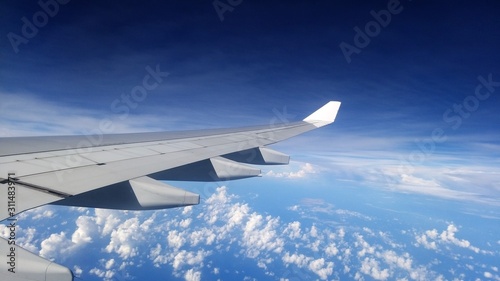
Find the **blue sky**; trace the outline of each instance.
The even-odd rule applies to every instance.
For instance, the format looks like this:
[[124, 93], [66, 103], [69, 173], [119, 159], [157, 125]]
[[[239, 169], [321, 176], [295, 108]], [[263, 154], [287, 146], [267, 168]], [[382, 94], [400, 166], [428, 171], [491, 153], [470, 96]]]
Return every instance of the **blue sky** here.
[[[336, 121], [333, 125], [272, 147], [289, 154], [295, 161], [288, 167], [264, 168], [267, 184], [278, 184], [274, 177], [287, 182], [306, 177], [319, 177], [326, 182], [368, 187], [390, 193], [407, 194], [462, 204], [473, 204], [469, 212], [487, 217], [499, 218], [500, 192], [500, 113], [500, 55], [498, 51], [500, 44], [500, 5], [495, 1], [468, 2], [464, 1], [350, 1], [346, 3], [327, 1], [301, 1], [273, 2], [237, 1], [225, 12], [217, 11], [212, 1], [153, 1], [138, 4], [134, 2], [85, 2], [74, 0], [48, 8], [54, 13], [29, 36], [25, 21], [33, 23], [43, 9], [38, 3], [26, 1], [11, 1], [1, 4], [0, 18], [3, 38], [0, 42], [0, 136], [82, 134], [177, 130], [268, 124], [285, 120], [299, 120], [330, 100], [343, 101]], [[152, 72], [162, 73], [147, 82], [153, 87], [143, 95], [131, 100], [132, 94]], [[344, 43], [358, 50], [347, 58], [340, 47]], [[113, 120], [113, 129], [104, 131], [98, 126], [102, 120]], [[386, 25], [377, 24], [373, 14], [385, 16]], [[369, 43], [358, 44], [361, 37], [369, 38]], [[446, 231], [451, 222], [438, 231]], [[357, 34], [358, 27], [365, 35]]]

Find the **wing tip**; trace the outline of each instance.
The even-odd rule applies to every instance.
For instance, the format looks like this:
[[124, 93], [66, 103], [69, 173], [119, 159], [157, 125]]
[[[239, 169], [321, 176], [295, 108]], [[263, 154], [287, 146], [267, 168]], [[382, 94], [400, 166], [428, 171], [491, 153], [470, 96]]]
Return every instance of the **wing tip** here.
[[341, 103], [340, 101], [330, 101], [314, 112], [305, 118], [303, 121], [317, 125], [322, 126], [332, 123], [335, 121], [338, 111], [340, 107]]

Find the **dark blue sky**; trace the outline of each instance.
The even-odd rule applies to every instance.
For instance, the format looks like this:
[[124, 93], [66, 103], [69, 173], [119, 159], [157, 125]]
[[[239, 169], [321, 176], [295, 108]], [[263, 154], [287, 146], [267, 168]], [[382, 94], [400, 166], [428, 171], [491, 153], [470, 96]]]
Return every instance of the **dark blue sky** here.
[[386, 9], [389, 1], [356, 1], [338, 4], [331, 1], [242, 2], [231, 12], [225, 12], [221, 21], [211, 1], [153, 1], [137, 4], [122, 1], [110, 3], [71, 1], [60, 8], [27, 44], [20, 44], [16, 55], [7, 35], [10, 31], [21, 36], [22, 16], [32, 21], [33, 15], [42, 8], [31, 2], [8, 1], [2, 9], [3, 38], [1, 48], [2, 66], [0, 70], [1, 88], [7, 92], [28, 92], [61, 102], [106, 110], [114, 97], [129, 91], [144, 75], [144, 66], [158, 64], [172, 75], [141, 107], [145, 110], [168, 103], [181, 107], [187, 103], [208, 104], [218, 109], [229, 103], [237, 103], [249, 109], [295, 103], [294, 95], [308, 96], [300, 102], [310, 102], [312, 108], [326, 99], [338, 99], [360, 110], [374, 110], [387, 112], [402, 106], [416, 108], [420, 113], [440, 115], [449, 104], [460, 101], [474, 90], [477, 75], [498, 74], [500, 37], [499, 5], [494, 1], [482, 1], [477, 4], [464, 1], [435, 2], [431, 1], [400, 1], [401, 12], [393, 15], [387, 27], [383, 28], [359, 54], [353, 54], [351, 64], [347, 62], [339, 47], [342, 41], [353, 45], [354, 27], [364, 28], [373, 18], [370, 12]]

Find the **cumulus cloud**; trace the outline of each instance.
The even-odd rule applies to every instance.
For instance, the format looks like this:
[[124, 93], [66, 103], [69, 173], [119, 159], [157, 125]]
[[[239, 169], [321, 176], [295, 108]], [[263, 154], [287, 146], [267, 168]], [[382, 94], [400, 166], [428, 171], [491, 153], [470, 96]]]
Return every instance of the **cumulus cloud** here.
[[445, 243], [451, 243], [460, 247], [467, 248], [477, 253], [479, 252], [479, 248], [473, 246], [472, 247], [470, 242], [464, 239], [459, 239], [455, 237], [455, 233], [456, 234], [458, 230], [456, 226], [452, 224], [450, 224], [447, 228], [447, 230], [443, 231], [440, 236], [440, 240]]
[[387, 264], [398, 267], [407, 271], [411, 271], [412, 267], [413, 260], [412, 259], [408, 253], [404, 253], [403, 255], [399, 255], [395, 252], [391, 250], [387, 250], [389, 251], [384, 251], [378, 255], [380, 256]]
[[143, 239], [143, 237], [140, 233], [139, 229], [140, 225], [138, 218], [134, 217], [127, 220], [121, 224], [114, 230], [112, 231], [109, 244], [106, 246], [105, 250], [109, 253], [114, 252], [120, 255], [121, 258], [126, 259], [136, 256], [138, 252], [138, 249], [136, 245], [139, 240]]
[[192, 219], [190, 218], [188, 218], [183, 220], [178, 224], [182, 227], [185, 228], [189, 227], [190, 223], [191, 225]]
[[295, 179], [300, 178], [304, 178], [309, 175], [317, 173], [319, 170], [319, 168], [312, 165], [312, 164], [308, 163], [304, 163], [295, 171], [283, 171], [277, 172], [273, 170], [268, 171], [265, 175], [268, 176], [272, 177], [285, 178]]
[[181, 251], [172, 253], [170, 256], [169, 260], [171, 260], [172, 266], [174, 270], [178, 270], [185, 265], [189, 265], [191, 266], [195, 265], [201, 267], [203, 266], [203, 262], [205, 258], [211, 254], [211, 251], [200, 250], [196, 251], [189, 251], [183, 250]]
[[422, 246], [427, 249], [437, 250], [439, 244], [450, 244], [455, 245], [459, 247], [466, 248], [477, 253], [481, 252], [479, 248], [471, 245], [469, 241], [464, 239], [460, 239], [455, 236], [459, 229], [453, 224], [449, 224], [447, 229], [442, 231], [440, 234], [436, 229], [428, 230], [421, 234], [417, 234], [415, 237], [417, 244]]
[[[16, 244], [29, 251], [34, 253], [38, 252], [38, 248], [36, 244], [37, 240], [35, 236], [37, 232], [35, 228], [29, 226], [27, 229], [17, 226], [16, 231]], [[10, 228], [6, 225], [0, 223], [0, 237], [7, 239], [10, 237], [11, 232]]]
[[321, 280], [327, 280], [329, 276], [333, 273], [333, 269], [334, 263], [332, 262], [326, 262], [324, 258], [321, 258], [314, 260], [309, 263], [308, 267], [311, 271], [317, 275], [318, 275]]
[[101, 278], [105, 281], [112, 280], [116, 273], [115, 271], [111, 270], [104, 270], [97, 268], [92, 268], [89, 272], [89, 273]]
[[367, 256], [362, 262], [361, 268], [361, 272], [372, 277], [373, 279], [378, 280], [387, 280], [390, 276], [389, 270], [387, 268], [385, 269], [381, 269], [380, 266], [379, 262], [373, 258], [368, 258]]
[[[372, 279], [381, 280], [396, 279], [428, 280], [437, 276], [426, 266], [416, 264], [414, 257], [389, 241], [390, 233], [373, 230], [367, 226], [355, 230], [345, 225], [327, 225], [316, 220], [284, 221], [279, 217], [258, 212], [224, 187], [219, 187], [203, 204], [196, 208], [152, 212], [122, 212], [103, 210], [73, 210], [79, 214], [75, 222], [75, 232], [56, 232], [42, 242], [40, 252], [49, 258], [67, 254], [78, 245], [93, 246], [108, 256], [95, 265], [80, 270], [108, 281], [130, 266], [139, 266], [148, 261], [157, 268], [170, 267], [175, 277], [188, 280], [210, 279], [221, 272], [221, 266], [213, 256], [229, 255], [244, 257], [267, 275], [279, 277], [284, 265], [292, 273], [300, 273], [304, 278], [325, 280], [338, 279], [342, 272], [357, 280]], [[414, 235], [418, 245], [437, 248], [441, 245], [456, 245], [460, 247], [472, 247], [468, 241], [457, 237], [458, 228], [451, 224], [444, 231], [428, 230]], [[321, 199], [308, 198], [296, 205], [295, 211], [304, 215], [321, 214], [337, 218], [349, 217], [366, 218], [360, 213], [341, 212], [331, 204]], [[290, 280], [290, 275], [281, 278]]]
[[195, 246], [201, 243], [203, 243], [208, 246], [213, 244], [216, 238], [216, 234], [210, 229], [205, 227], [198, 230], [196, 230], [192, 231], [189, 237], [190, 244], [191, 246]]
[[[405, 280], [409, 277], [413, 280], [428, 280], [434, 275], [426, 266], [416, 266], [412, 257], [408, 252], [399, 253], [393, 249], [387, 250], [380, 244], [369, 243], [360, 233], [354, 233], [353, 235], [355, 239], [353, 246], [358, 249], [357, 256], [361, 263], [359, 270], [355, 274], [355, 280], [363, 280], [363, 276], [366, 275], [376, 280]], [[385, 233], [374, 233], [374, 236], [369, 236], [369, 238], [384, 241]], [[351, 267], [344, 269], [350, 271]]]
[[298, 267], [301, 268], [307, 265], [312, 259], [311, 257], [308, 257], [303, 254], [300, 254], [294, 253], [290, 255], [290, 253], [286, 252], [282, 259], [285, 265], [287, 266], [290, 264], [294, 264]]
[[117, 226], [121, 221], [118, 217], [119, 212], [118, 211], [103, 209], [95, 209], [94, 214], [95, 212], [94, 219], [96, 224], [98, 228], [100, 233], [103, 235], [107, 235], [111, 233]]
[[282, 251], [284, 243], [283, 239], [277, 235], [277, 228], [279, 225], [279, 219], [268, 216], [263, 219], [263, 216], [256, 213], [252, 213], [249, 218], [244, 228], [242, 244], [246, 249], [246, 255], [251, 258], [257, 257], [261, 251], [272, 251], [278, 253]]
[[326, 253], [328, 257], [336, 256], [339, 252], [338, 248], [336, 247], [336, 243], [332, 242], [325, 248], [325, 253]]
[[32, 219], [37, 220], [37, 219], [46, 218], [52, 218], [54, 216], [54, 212], [52, 210], [48, 209], [49, 210], [43, 210], [43, 212], [41, 213], [39, 213], [32, 217]]
[[437, 248], [437, 244], [435, 240], [437, 236], [437, 230], [433, 229], [434, 230], [427, 230], [424, 234], [418, 235], [415, 238], [418, 244], [421, 245], [427, 249], [431, 249], [436, 250]]
[[107, 270], [111, 269], [114, 265], [115, 264], [115, 260], [113, 259], [111, 259], [105, 262], [105, 267]]
[[237, 203], [232, 206], [229, 209], [226, 215], [226, 216], [228, 220], [227, 221], [230, 227], [241, 224], [243, 220], [248, 214], [250, 210], [250, 209], [247, 204], [241, 204]]
[[91, 217], [87, 216], [81, 216], [77, 218], [76, 222], [77, 228], [73, 234], [72, 235], [72, 242], [78, 245], [92, 242], [92, 240], [91, 236], [96, 232], [97, 228], [95, 224], [95, 220]]
[[301, 226], [300, 222], [296, 221], [289, 223], [286, 227], [284, 231], [285, 235], [286, 233], [290, 239], [296, 239], [301, 237]]
[[193, 270], [194, 269], [189, 269], [184, 276], [185, 280], [188, 281], [200, 281], [201, 279], [201, 272]]
[[361, 257], [365, 256], [367, 254], [373, 254], [375, 251], [375, 247], [371, 246], [364, 238], [363, 236], [357, 233], [354, 234], [356, 241], [354, 244], [356, 247], [360, 247], [362, 249], [358, 251], [358, 256]]
[[178, 232], [177, 230], [174, 230], [169, 232], [167, 238], [169, 248], [170, 247], [174, 249], [178, 249], [183, 246], [184, 242], [185, 244], [185, 239], [183, 233]]
[[73, 268], [72, 272], [74, 273], [75, 277], [80, 277], [83, 272], [82, 268], [80, 266], [76, 265]]
[[41, 249], [39, 252], [40, 256], [50, 259], [52, 259], [56, 257], [61, 258], [68, 255], [72, 250], [74, 248], [74, 244], [66, 236], [66, 232], [56, 233], [52, 234], [46, 239], [41, 242]]

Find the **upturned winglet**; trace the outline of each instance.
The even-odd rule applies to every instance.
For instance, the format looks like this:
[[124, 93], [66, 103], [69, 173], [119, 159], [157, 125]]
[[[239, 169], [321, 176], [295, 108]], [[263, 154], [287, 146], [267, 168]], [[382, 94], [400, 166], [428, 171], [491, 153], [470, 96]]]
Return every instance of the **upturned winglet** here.
[[306, 117], [303, 121], [310, 123], [316, 126], [317, 127], [321, 127], [329, 124], [334, 122], [341, 104], [341, 102], [337, 101], [330, 101], [319, 109], [310, 115]]

